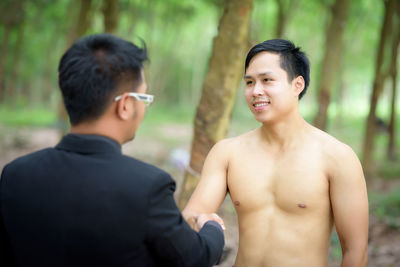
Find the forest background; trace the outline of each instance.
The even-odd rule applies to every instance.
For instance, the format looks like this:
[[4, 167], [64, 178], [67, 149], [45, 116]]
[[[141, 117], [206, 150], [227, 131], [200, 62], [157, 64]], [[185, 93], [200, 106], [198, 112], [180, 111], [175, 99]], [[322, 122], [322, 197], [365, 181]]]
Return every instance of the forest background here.
[[[289, 39], [306, 52], [311, 62], [311, 83], [307, 93], [300, 102], [301, 112], [306, 120], [351, 146], [357, 153], [362, 163], [367, 178], [370, 204], [370, 266], [394, 266], [400, 259], [400, 183], [399, 134], [398, 55], [400, 36], [400, 3], [393, 0], [118, 0], [0, 0], [0, 168], [16, 157], [39, 148], [55, 145], [68, 125], [62, 106], [57, 80], [58, 62], [64, 51], [81, 35], [109, 32], [139, 44], [142, 38], [146, 43], [150, 59], [145, 68], [150, 93], [155, 95], [155, 102], [147, 111], [146, 117], [134, 141], [123, 148], [126, 153], [161, 167], [172, 173], [178, 184], [177, 201], [182, 208], [197, 182], [196, 173], [200, 173], [204, 158], [212, 145], [226, 136], [235, 136], [259, 126], [248, 108], [243, 96], [243, 84], [244, 58], [247, 51], [255, 44], [268, 39], [277, 38]], [[237, 232], [227, 233], [229, 252], [225, 263], [231, 267], [237, 245]], [[330, 256], [332, 266], [340, 262], [340, 247], [337, 236], [333, 234]], [[235, 211], [228, 199], [220, 211], [227, 221], [236, 227]]]

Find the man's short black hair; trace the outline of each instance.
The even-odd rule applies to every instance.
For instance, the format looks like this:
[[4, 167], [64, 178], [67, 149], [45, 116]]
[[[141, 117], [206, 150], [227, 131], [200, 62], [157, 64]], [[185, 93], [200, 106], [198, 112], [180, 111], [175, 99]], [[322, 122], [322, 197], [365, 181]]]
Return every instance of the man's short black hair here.
[[281, 68], [287, 72], [289, 81], [290, 82], [298, 76], [302, 76], [305, 82], [305, 86], [303, 91], [299, 94], [299, 100], [305, 94], [310, 81], [310, 64], [308, 58], [304, 52], [300, 51], [300, 47], [296, 47], [293, 43], [287, 40], [281, 39], [271, 39], [258, 44], [251, 48], [247, 55], [245, 62], [245, 71], [246, 71], [252, 58], [259, 53], [264, 52], [269, 52], [281, 55], [280, 56], [280, 64]]
[[98, 34], [84, 37], [73, 44], [62, 57], [58, 68], [59, 76], [59, 84], [63, 97], [64, 103], [72, 125], [96, 119], [102, 115], [114, 96], [118, 93], [117, 88], [120, 83], [124, 81], [134, 81], [134, 88], [130, 88], [133, 92], [142, 81], [141, 72], [143, 68], [143, 63], [147, 58], [147, 52], [143, 41], [143, 48], [140, 48], [132, 43], [108, 34]]

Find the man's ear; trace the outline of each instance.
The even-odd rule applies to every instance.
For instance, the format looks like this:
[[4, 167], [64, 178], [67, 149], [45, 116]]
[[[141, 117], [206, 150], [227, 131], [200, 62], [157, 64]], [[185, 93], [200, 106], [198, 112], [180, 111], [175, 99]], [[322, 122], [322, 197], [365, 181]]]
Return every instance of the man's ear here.
[[116, 114], [119, 119], [123, 120], [127, 120], [131, 118], [134, 113], [134, 105], [132, 97], [130, 97], [128, 93], [124, 93], [121, 95], [121, 99], [116, 102]]
[[305, 82], [303, 77], [302, 76], [298, 76], [293, 80], [292, 84], [294, 85], [294, 92], [296, 96], [299, 96], [302, 91], [304, 90], [305, 86]]

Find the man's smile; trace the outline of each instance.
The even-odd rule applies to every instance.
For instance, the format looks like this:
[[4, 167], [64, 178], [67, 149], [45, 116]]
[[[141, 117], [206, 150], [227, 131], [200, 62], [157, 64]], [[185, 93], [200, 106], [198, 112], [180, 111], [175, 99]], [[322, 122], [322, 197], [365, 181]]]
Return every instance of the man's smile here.
[[266, 99], [267, 100], [261, 100], [253, 101], [253, 105], [255, 110], [258, 111], [260, 111], [264, 109], [271, 104], [270, 100]]

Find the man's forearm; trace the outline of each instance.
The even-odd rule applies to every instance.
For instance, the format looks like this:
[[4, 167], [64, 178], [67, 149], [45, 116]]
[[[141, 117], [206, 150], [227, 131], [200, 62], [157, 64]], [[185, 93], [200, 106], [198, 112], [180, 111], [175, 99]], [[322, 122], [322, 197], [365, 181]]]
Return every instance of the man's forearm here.
[[367, 250], [349, 250], [343, 252], [343, 258], [342, 262], [341, 267], [366, 267], [367, 265]]

